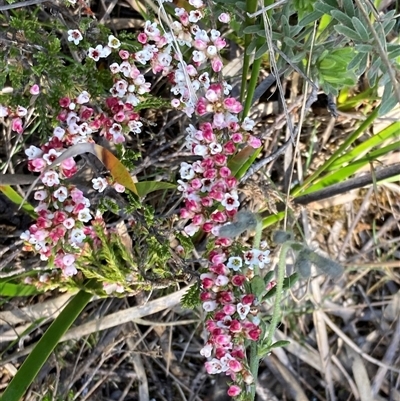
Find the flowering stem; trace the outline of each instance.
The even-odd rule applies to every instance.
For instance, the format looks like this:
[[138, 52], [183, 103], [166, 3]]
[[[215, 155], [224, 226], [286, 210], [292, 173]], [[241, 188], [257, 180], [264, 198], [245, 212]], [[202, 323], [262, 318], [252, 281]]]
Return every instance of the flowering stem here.
[[282, 246], [279, 258], [278, 267], [277, 281], [276, 288], [276, 293], [274, 305], [273, 312], [268, 333], [266, 342], [266, 346], [269, 347], [272, 343], [272, 338], [274, 334], [276, 326], [278, 322], [280, 315], [280, 304], [282, 296], [283, 284], [286, 265], [286, 257], [289, 249], [291, 248], [290, 243], [287, 243], [282, 245]]

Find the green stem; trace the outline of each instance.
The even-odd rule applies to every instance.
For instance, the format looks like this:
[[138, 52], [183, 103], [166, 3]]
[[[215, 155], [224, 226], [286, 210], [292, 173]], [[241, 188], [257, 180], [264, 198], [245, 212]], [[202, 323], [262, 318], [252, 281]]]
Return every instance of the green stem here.
[[274, 305], [273, 312], [270, 324], [266, 341], [266, 346], [269, 347], [272, 343], [272, 339], [281, 314], [281, 309], [280, 305], [282, 297], [283, 284], [286, 267], [286, 258], [288, 251], [291, 247], [291, 243], [286, 243], [282, 245], [282, 246], [279, 258], [277, 280], [276, 289], [276, 293]]
[[[253, 35], [251, 34], [245, 34], [244, 54], [243, 61], [242, 75], [241, 88], [240, 99], [241, 103], [243, 103], [246, 91], [247, 77], [250, 65], [250, 55], [247, 55], [247, 49], [251, 42]], [[257, 0], [246, 0], [246, 12], [250, 14], [255, 12], [257, 8]], [[255, 24], [255, 18], [251, 18], [246, 15], [245, 23], [245, 27], [250, 26]], [[243, 119], [247, 115], [241, 114]]]
[[250, 359], [249, 363], [250, 371], [254, 379], [254, 382], [251, 387], [249, 401], [253, 401], [255, 399], [256, 387], [256, 383], [258, 375], [259, 364], [260, 358], [258, 355], [258, 343], [254, 341], [252, 341], [250, 348]]

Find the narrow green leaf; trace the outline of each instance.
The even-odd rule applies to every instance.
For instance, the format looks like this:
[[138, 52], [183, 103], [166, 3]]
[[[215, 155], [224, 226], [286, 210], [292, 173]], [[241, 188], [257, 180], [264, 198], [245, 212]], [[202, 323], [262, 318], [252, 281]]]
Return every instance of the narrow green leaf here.
[[335, 10], [335, 8], [327, 4], [323, 3], [316, 2], [314, 6], [315, 10], [321, 12], [325, 14], [330, 14], [332, 10]]
[[337, 183], [345, 181], [349, 177], [357, 172], [361, 168], [371, 162], [374, 161], [390, 152], [400, 149], [400, 141], [369, 153], [368, 155], [361, 159], [353, 162], [347, 166], [336, 171], [322, 178], [315, 184], [310, 187], [301, 194], [306, 194], [311, 193]]
[[283, 211], [281, 212], [276, 213], [278, 214], [273, 214], [263, 219], [262, 224], [263, 229], [264, 229], [280, 221], [284, 218], [285, 214], [285, 212]]
[[11, 201], [19, 206], [22, 204], [21, 208], [30, 216], [33, 218], [37, 218], [37, 215], [35, 211], [34, 212], [34, 207], [27, 202], [23, 202], [23, 199], [11, 186], [7, 185], [0, 185], [0, 191]]
[[255, 60], [258, 60], [260, 58], [268, 52], [268, 43], [264, 43], [259, 49], [258, 48], [255, 54]]
[[240, 170], [248, 161], [254, 154], [256, 150], [249, 146], [247, 146], [241, 150], [229, 160], [228, 165], [229, 169], [230, 169], [233, 176], [237, 176], [237, 175]]
[[270, 349], [282, 347], [286, 346], [290, 344], [290, 341], [284, 340], [280, 340], [274, 343], [269, 347]]
[[349, 28], [351, 28], [353, 27], [352, 20], [350, 17], [341, 11], [337, 10], [332, 10], [331, 13], [332, 16], [338, 21], [345, 26]]
[[259, 25], [251, 25], [244, 28], [243, 32], [246, 34], [252, 34], [258, 32], [258, 31], [263, 29], [263, 27]]
[[345, 11], [348, 16], [353, 17], [355, 16], [355, 10], [353, 2], [353, 0], [343, 0], [343, 6]]
[[344, 167], [345, 164], [360, 158], [364, 155], [371, 151], [375, 148], [383, 145], [387, 140], [391, 138], [395, 139], [400, 133], [400, 122], [395, 122], [390, 125], [376, 134], [369, 138], [353, 149], [337, 159], [326, 171], [332, 171]]
[[324, 15], [324, 13], [319, 11], [314, 11], [307, 15], [299, 21], [298, 25], [304, 27], [312, 23], [320, 18]]
[[355, 29], [362, 39], [366, 42], [369, 40], [369, 34], [363, 23], [357, 18], [356, 17], [352, 17], [352, 22]]
[[258, 40], [258, 39], [256, 36], [250, 43], [246, 49], [245, 53], [248, 57], [249, 56], [253, 53], [257, 46]]
[[8, 297], [27, 296], [38, 294], [41, 292], [39, 291], [38, 291], [36, 287], [30, 285], [22, 284], [16, 284], [10, 283], [6, 282], [8, 283], [0, 283], [0, 296]]
[[363, 40], [359, 34], [357, 32], [350, 28], [346, 26], [342, 25], [335, 25], [334, 28], [338, 33], [343, 35], [352, 40], [357, 41], [355, 42], [361, 41]]
[[320, 179], [322, 173], [328, 169], [343, 153], [359, 136], [363, 134], [374, 121], [378, 116], [378, 110], [380, 109], [375, 109], [368, 117], [344, 142], [334, 153], [329, 159], [310, 176], [305, 180], [301, 186], [294, 188], [292, 192], [292, 196], [298, 195], [304, 191], [309, 186], [316, 182]]
[[384, 88], [384, 92], [382, 96], [381, 106], [379, 110], [379, 116], [383, 116], [389, 112], [395, 107], [398, 102], [398, 101], [394, 93], [393, 86], [392, 82], [387, 82]]
[[152, 192], [159, 190], [170, 189], [174, 189], [176, 188], [176, 184], [166, 182], [152, 181], [143, 181], [141, 182], [135, 183], [135, 184], [139, 197], [143, 197]]
[[16, 374], [2, 395], [1, 401], [19, 401], [22, 397], [56, 346], [63, 335], [69, 328], [92, 297], [92, 295], [81, 290], [68, 304], [50, 326], [21, 366]]

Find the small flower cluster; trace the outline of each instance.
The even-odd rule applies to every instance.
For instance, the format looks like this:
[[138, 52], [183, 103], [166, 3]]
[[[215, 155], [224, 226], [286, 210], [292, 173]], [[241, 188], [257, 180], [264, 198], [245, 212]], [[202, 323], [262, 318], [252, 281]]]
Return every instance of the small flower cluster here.
[[230, 256], [231, 250], [231, 240], [220, 238], [215, 241], [216, 249], [211, 251], [208, 257], [209, 263], [209, 272], [201, 274], [201, 283], [202, 287], [201, 298], [203, 309], [207, 312], [208, 316], [206, 327], [208, 334], [208, 339], [200, 354], [210, 359], [205, 364], [206, 369], [209, 374], [223, 373], [230, 376], [234, 383], [228, 388], [228, 394], [234, 397], [239, 395], [244, 386], [252, 384], [254, 379], [248, 365], [245, 349], [246, 340], [258, 341], [262, 332], [258, 315], [258, 301], [255, 295], [246, 293], [245, 284], [254, 276], [253, 267], [264, 268], [269, 261], [269, 250], [252, 249], [245, 252], [243, 258], [238, 256]]
[[[35, 210], [39, 216], [36, 222], [21, 237], [25, 242], [25, 250], [34, 250], [39, 253], [42, 260], [48, 261], [50, 266], [54, 266], [61, 269], [65, 276], [71, 276], [77, 273], [75, 262], [79, 256], [86, 237], [90, 232], [89, 227], [85, 226], [92, 218], [89, 199], [84, 196], [82, 191], [68, 183], [67, 179], [73, 177], [77, 171], [76, 161], [71, 157], [63, 161], [56, 167], [48, 168], [68, 147], [80, 143], [93, 142], [92, 133], [97, 131], [102, 127], [102, 123], [106, 118], [104, 114], [95, 114], [94, 109], [88, 106], [90, 95], [86, 92], [82, 92], [76, 99], [65, 97], [59, 100], [61, 109], [57, 118], [61, 124], [54, 129], [51, 139], [39, 148], [32, 145], [25, 152], [28, 158], [28, 167], [31, 172], [41, 173], [41, 178], [44, 188], [35, 192], [34, 197], [39, 203]], [[103, 178], [94, 178], [93, 187], [101, 192], [110, 182]], [[115, 183], [114, 188], [121, 193], [125, 188], [119, 184]]]

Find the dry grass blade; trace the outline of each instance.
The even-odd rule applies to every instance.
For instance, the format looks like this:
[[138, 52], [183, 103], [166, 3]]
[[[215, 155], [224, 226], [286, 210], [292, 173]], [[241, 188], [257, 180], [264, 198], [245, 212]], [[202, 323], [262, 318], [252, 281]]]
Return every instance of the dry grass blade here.
[[354, 350], [347, 346], [346, 349], [348, 355], [351, 362], [351, 366], [354, 378], [358, 388], [360, 396], [360, 401], [373, 401], [373, 395], [371, 389], [370, 382], [366, 368], [361, 357]]
[[298, 382], [295, 376], [275, 357], [271, 356], [265, 360], [266, 364], [271, 371], [278, 379], [287, 390], [292, 399], [298, 401], [309, 401], [301, 386]]
[[[99, 319], [94, 320], [71, 329], [61, 338], [60, 342], [76, 339], [78, 339], [90, 334], [126, 323], [134, 319], [144, 317], [161, 311], [175, 306], [180, 303], [181, 297], [187, 292], [188, 287], [184, 288], [171, 294], [149, 302], [145, 305], [137, 306], [116, 312]], [[34, 344], [30, 346], [10, 357], [5, 359], [3, 363], [13, 360], [18, 357], [26, 355], [36, 346]]]
[[400, 369], [389, 365], [374, 358], [362, 351], [362, 349], [357, 346], [348, 336], [344, 334], [342, 330], [335, 324], [332, 321], [325, 313], [321, 311], [321, 315], [326, 323], [343, 341], [363, 358], [368, 361], [380, 367], [384, 368], [393, 372], [400, 373]]

